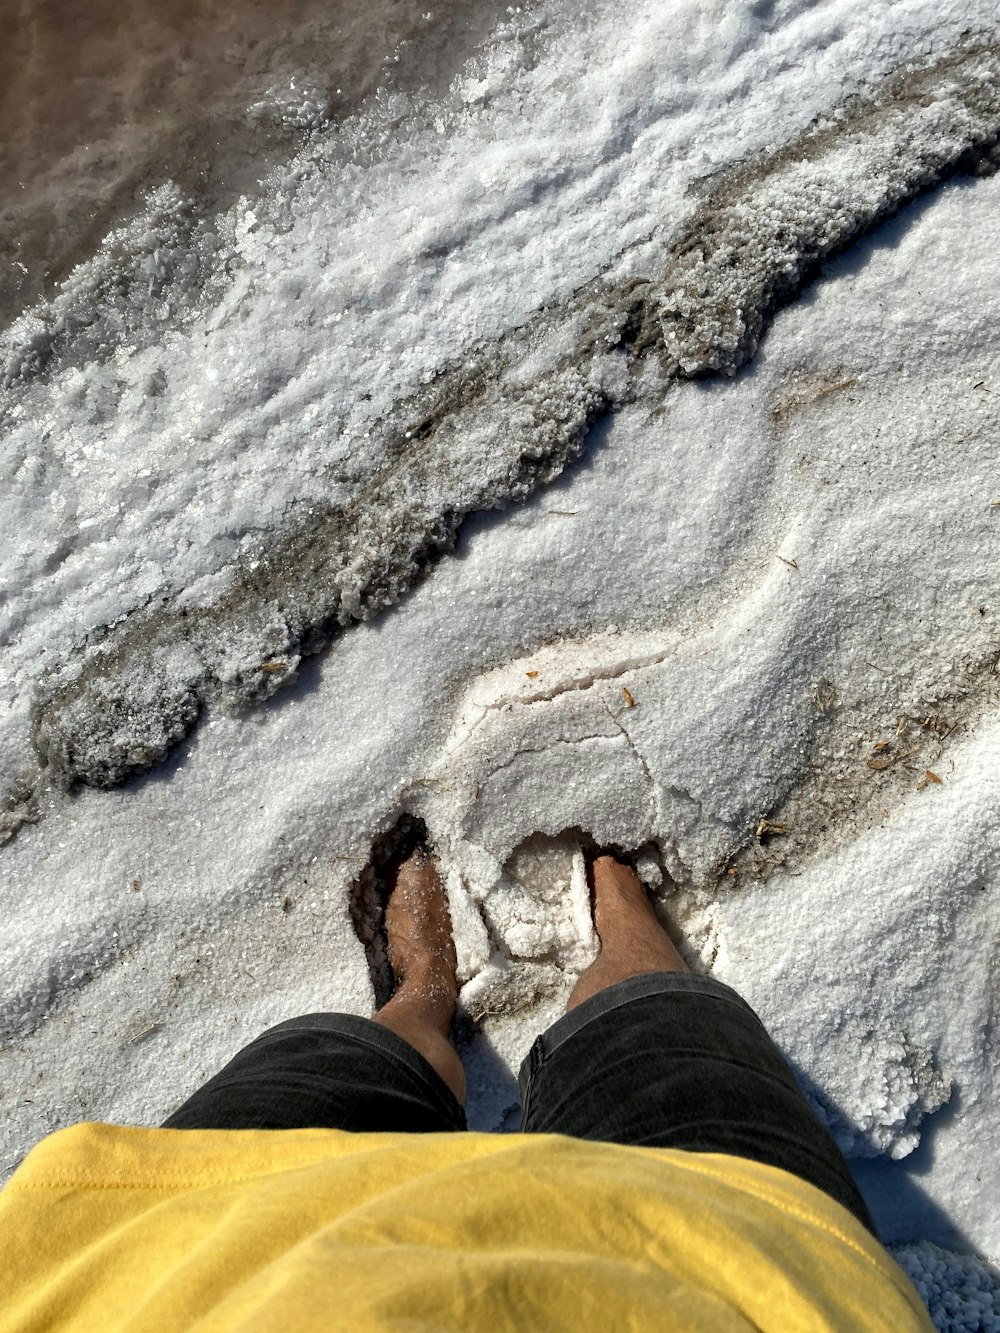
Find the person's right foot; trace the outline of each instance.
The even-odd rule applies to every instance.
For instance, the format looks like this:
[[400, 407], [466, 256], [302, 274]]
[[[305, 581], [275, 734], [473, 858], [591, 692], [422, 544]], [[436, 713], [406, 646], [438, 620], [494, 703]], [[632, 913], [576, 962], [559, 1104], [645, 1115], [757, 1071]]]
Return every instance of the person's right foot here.
[[643, 886], [634, 870], [609, 855], [601, 855], [592, 864], [593, 904], [595, 925], [603, 948], [613, 947], [629, 936], [648, 936], [652, 930], [655, 936], [663, 932]]
[[591, 865], [595, 927], [601, 942], [601, 953], [580, 977], [567, 1005], [568, 1010], [610, 986], [634, 976], [663, 971], [685, 971], [688, 967], [660, 923], [635, 871], [608, 855], [600, 855]]

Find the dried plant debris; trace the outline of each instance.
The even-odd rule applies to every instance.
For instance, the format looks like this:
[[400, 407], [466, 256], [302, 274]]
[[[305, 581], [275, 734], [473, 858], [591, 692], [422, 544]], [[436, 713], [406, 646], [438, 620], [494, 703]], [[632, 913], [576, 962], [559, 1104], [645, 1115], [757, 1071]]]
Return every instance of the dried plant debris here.
[[[908, 201], [957, 170], [993, 166], [988, 155], [1000, 135], [1000, 56], [985, 47], [965, 47], [920, 69], [891, 77], [871, 98], [854, 101], [766, 159], [752, 161], [716, 181], [684, 234], [670, 244], [658, 272], [637, 282], [594, 281], [563, 307], [545, 310], [471, 361], [444, 374], [380, 422], [374, 448], [381, 468], [342, 505], [312, 512], [295, 527], [273, 531], [234, 573], [226, 592], [208, 605], [185, 606], [181, 596], [143, 607], [111, 628], [92, 627], [82, 644], [43, 679], [33, 711], [33, 745], [51, 780], [111, 787], [159, 762], [190, 733], [207, 703], [237, 708], [259, 703], [294, 677], [299, 660], [324, 648], [336, 635], [398, 601], [451, 546], [465, 516], [521, 500], [566, 468], [594, 420], [635, 394], [639, 366], [658, 366], [657, 393], [673, 379], [715, 373], [731, 375], [754, 354], [770, 317], [814, 276], [821, 264]], [[7, 376], [23, 376], [51, 355], [56, 345], [42, 342], [7, 363]], [[832, 689], [817, 689], [816, 705], [823, 712], [834, 701]]]
[[732, 880], [767, 880], [778, 866], [794, 874], [802, 873], [817, 851], [855, 841], [863, 830], [884, 822], [911, 791], [932, 791], [945, 786], [953, 772], [952, 747], [972, 732], [981, 717], [994, 713], [1000, 704], [1000, 693], [990, 654], [980, 661], [968, 662], [962, 683], [910, 712], [894, 712], [880, 731], [864, 740], [858, 753], [858, 729], [871, 724], [858, 699], [843, 702], [843, 716], [831, 713], [813, 739], [814, 748], [806, 771], [773, 814], [757, 818], [716, 866], [716, 891], [732, 888]]
[[784, 821], [774, 820], [764, 817], [760, 817], [754, 836], [759, 842], [770, 836], [783, 836], [789, 833], [789, 826]]

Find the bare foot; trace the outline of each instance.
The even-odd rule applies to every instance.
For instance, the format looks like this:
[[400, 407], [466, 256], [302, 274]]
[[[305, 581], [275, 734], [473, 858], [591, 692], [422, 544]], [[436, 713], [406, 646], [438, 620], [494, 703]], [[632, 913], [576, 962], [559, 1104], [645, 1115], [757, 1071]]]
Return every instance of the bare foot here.
[[397, 983], [397, 991], [405, 987], [450, 998], [449, 1023], [457, 995], [456, 958], [447, 899], [433, 860], [421, 851], [416, 851], [396, 869], [385, 912], [389, 961]]
[[460, 1102], [465, 1100], [465, 1078], [463, 1066], [448, 1037], [457, 999], [456, 956], [446, 895], [433, 860], [418, 850], [396, 870], [385, 912], [389, 961], [398, 984], [392, 998], [374, 1017], [375, 1022], [387, 1027], [412, 1045], [434, 1068]]
[[596, 960], [582, 974], [567, 1003], [567, 1012], [602, 990], [630, 977], [654, 972], [687, 970], [687, 966], [660, 923], [638, 877], [632, 869], [607, 855], [601, 855], [591, 865], [595, 924], [601, 943], [601, 951]]

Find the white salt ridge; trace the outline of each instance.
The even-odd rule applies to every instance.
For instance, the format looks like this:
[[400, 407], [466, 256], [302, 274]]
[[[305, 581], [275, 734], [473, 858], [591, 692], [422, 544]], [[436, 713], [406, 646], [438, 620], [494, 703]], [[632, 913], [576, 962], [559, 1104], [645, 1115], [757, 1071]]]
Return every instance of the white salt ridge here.
[[[55, 326], [85, 324], [84, 359], [33, 385], [11, 405], [10, 457], [16, 481], [5, 518], [13, 531], [46, 513], [47, 525], [18, 554], [8, 582], [20, 592], [6, 668], [30, 690], [34, 677], [87, 626], [100, 626], [184, 588], [194, 603], [226, 586], [228, 567], [292, 514], [307, 519], [311, 504], [343, 503], [380, 462], [378, 441], [364, 433], [406, 391], [546, 303], [562, 299], [629, 246], [677, 227], [692, 211], [682, 193], [698, 176], [789, 135], [867, 80], [990, 24], [990, 11], [915, 5], [866, 13], [862, 32], [846, 29], [844, 7], [797, 5], [756, 18], [692, 5], [666, 19], [655, 7], [630, 14], [624, 28], [611, 5], [588, 28], [556, 7], [503, 25], [472, 82], [460, 80], [434, 114], [399, 97], [344, 127], [354, 161], [335, 140], [314, 150], [272, 186], [271, 203], [221, 217], [185, 258], [163, 260], [184, 248], [139, 223], [137, 271], [118, 289], [82, 269], [55, 303]], [[6, 700], [3, 748], [14, 778], [29, 765], [27, 693]], [[35, 311], [11, 341], [27, 338], [28, 360], [45, 350]], [[807, 81], [788, 55], [805, 51], [816, 61]], [[200, 297], [208, 264], [220, 274]], [[189, 304], [201, 299], [210, 307], [197, 318]], [[43, 476], [47, 506], [35, 504]], [[176, 298], [165, 280], [176, 271]], [[138, 468], [135, 441], [145, 441]]]
[[[795, 291], [816, 262], [955, 164], [967, 149], [1000, 134], [1000, 100], [991, 90], [1000, 66], [976, 48], [889, 84], [870, 107], [791, 146], [742, 181], [722, 182], [703, 205], [688, 242], [682, 236], [652, 281], [617, 289], [600, 284], [503, 343], [467, 373], [452, 374], [422, 400], [397, 408], [396, 416], [423, 423], [409, 430], [390, 426], [374, 449], [383, 466], [342, 513], [324, 511], [312, 517], [307, 540], [272, 537], [272, 548], [241, 571], [235, 588], [206, 617], [160, 608], [140, 613], [102, 642], [82, 671], [78, 660], [50, 679], [36, 714], [35, 747], [57, 781], [110, 785], [158, 760], [189, 731], [205, 702], [257, 703], [282, 685], [304, 654], [321, 648], [332, 626], [367, 617], [398, 599], [432, 556], [451, 544], [458, 521], [468, 512], [519, 499], [556, 473], [578, 449], [582, 433], [598, 414], [631, 398], [638, 368], [647, 394], [657, 402], [679, 369], [717, 368], [731, 373], [754, 352], [770, 310]], [[926, 102], [931, 89], [939, 94], [929, 136]]]

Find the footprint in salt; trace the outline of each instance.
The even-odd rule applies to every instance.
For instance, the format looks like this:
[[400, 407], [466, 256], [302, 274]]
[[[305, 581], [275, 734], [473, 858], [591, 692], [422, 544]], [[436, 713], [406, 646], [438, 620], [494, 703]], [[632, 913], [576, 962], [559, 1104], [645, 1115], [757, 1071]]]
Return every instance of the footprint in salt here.
[[578, 830], [555, 836], [534, 834], [513, 850], [496, 882], [479, 904], [494, 951], [488, 963], [463, 989], [462, 1004], [475, 1021], [497, 1014], [509, 1015], [533, 1008], [546, 996], [561, 995], [597, 953], [597, 941], [592, 921], [584, 855]]

